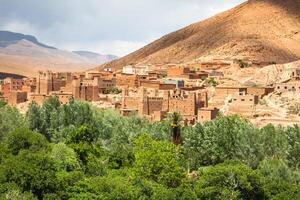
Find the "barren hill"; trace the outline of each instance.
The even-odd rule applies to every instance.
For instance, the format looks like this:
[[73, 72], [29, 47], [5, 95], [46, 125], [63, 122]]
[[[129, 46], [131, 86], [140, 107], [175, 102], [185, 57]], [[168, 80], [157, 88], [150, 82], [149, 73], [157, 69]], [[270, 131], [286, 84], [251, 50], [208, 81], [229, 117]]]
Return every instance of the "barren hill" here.
[[108, 56], [84, 51], [72, 52], [58, 49], [54, 47], [51, 47], [41, 43], [33, 36], [10, 32], [8, 31], [0, 31], [0, 72], [13, 73], [22, 75], [31, 76], [35, 73], [40, 70], [68, 71], [76, 71], [85, 70], [96, 66], [100, 63], [103, 63], [116, 58], [109, 55]]
[[130, 54], [118, 60], [111, 62], [105, 65], [118, 68], [131, 63], [135, 64], [140, 63], [159, 64], [164, 63], [177, 63], [188, 62], [202, 57], [206, 57], [248, 59], [257, 61], [283, 63], [291, 62], [300, 59], [300, 0], [250, 0], [230, 10], [217, 15], [208, 19], [191, 25], [178, 31], [169, 34], [137, 51]]

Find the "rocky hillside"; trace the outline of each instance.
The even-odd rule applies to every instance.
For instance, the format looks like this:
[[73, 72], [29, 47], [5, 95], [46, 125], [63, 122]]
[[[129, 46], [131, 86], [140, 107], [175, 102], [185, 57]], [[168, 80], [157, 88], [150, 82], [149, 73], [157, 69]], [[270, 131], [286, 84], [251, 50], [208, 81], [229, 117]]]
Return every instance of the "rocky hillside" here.
[[171, 33], [133, 53], [120, 59], [107, 64], [107, 65], [118, 68], [130, 63], [148, 63], [152, 64], [163, 63], [178, 63], [187, 62], [204, 57], [248, 59], [257, 61], [283, 63], [291, 62], [300, 59], [300, 0], [250, 0], [230, 10], [217, 15], [206, 20], [191, 25], [178, 31]]

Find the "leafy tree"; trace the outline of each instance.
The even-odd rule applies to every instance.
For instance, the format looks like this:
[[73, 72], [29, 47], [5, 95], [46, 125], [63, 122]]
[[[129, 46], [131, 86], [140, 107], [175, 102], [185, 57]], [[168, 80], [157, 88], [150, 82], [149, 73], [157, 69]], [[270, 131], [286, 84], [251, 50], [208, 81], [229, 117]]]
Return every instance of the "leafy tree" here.
[[56, 171], [55, 164], [52, 159], [43, 152], [35, 152], [23, 150], [17, 155], [5, 160], [0, 167], [0, 184], [6, 183], [10, 182], [18, 185], [22, 191], [30, 191], [40, 199], [42, 199], [45, 194], [50, 193], [54, 193], [58, 190], [56, 175]]
[[0, 199], [13, 200], [37, 200], [31, 192], [22, 192], [20, 188], [14, 183], [2, 183], [4, 184], [0, 184]]
[[21, 150], [29, 149], [33, 151], [36, 151], [47, 148], [47, 140], [45, 139], [43, 135], [39, 134], [40, 133], [33, 132], [25, 128], [20, 128], [8, 134], [6, 138], [5, 143], [9, 152], [13, 154], [13, 155], [17, 155], [20, 151]]
[[28, 123], [28, 125], [31, 130], [42, 131], [43, 124], [42, 113], [41, 107], [35, 102], [33, 101], [29, 106], [29, 108], [26, 114], [26, 118]]
[[6, 105], [8, 104], [4, 101], [3, 94], [4, 93], [0, 92], [0, 108], [5, 106]]
[[60, 170], [69, 171], [79, 170], [80, 168], [80, 164], [77, 158], [77, 155], [74, 150], [63, 143], [58, 143], [60, 144], [56, 144], [52, 147], [51, 156], [55, 162], [56, 162], [58, 167]]
[[[54, 126], [52, 126], [53, 120], [57, 120], [58, 109], [60, 108], [60, 102], [58, 98], [59, 97], [53, 96], [49, 98], [43, 103], [42, 110], [42, 114], [43, 123], [40, 132], [45, 135], [46, 138], [50, 141], [52, 137], [52, 131], [54, 130], [49, 129]], [[56, 128], [58, 128], [57, 126]]]
[[98, 199], [119, 200], [128, 200], [143, 199], [140, 195], [139, 191], [133, 184], [131, 180], [126, 177], [116, 176], [108, 177], [94, 177], [80, 181], [74, 187], [70, 188], [69, 195], [69, 199]]
[[288, 141], [289, 145], [288, 151], [288, 155], [287, 157], [289, 165], [296, 169], [297, 170], [299, 170], [300, 162], [300, 130], [299, 126], [296, 126], [292, 127], [288, 127], [285, 133], [287, 136]]
[[278, 197], [283, 195], [283, 194], [287, 196], [295, 196], [299, 197], [300, 195], [300, 177], [299, 173], [296, 173], [289, 169], [287, 165], [283, 162], [285, 161], [274, 159], [276, 160], [265, 160], [261, 162], [256, 172], [260, 178], [260, 184], [262, 185], [261, 187], [264, 192], [268, 198], [273, 198], [278, 199]]
[[101, 157], [105, 157], [105, 153], [104, 151], [99, 144], [96, 143], [97, 139], [96, 135], [92, 131], [89, 127], [85, 126], [81, 126], [81, 127], [71, 133], [67, 141], [68, 146], [74, 149], [84, 168], [86, 173], [91, 175], [100, 174], [102, 175], [104, 172], [104, 163]]
[[183, 141], [184, 150], [191, 164], [192, 169], [196, 169], [202, 165], [209, 165], [221, 163], [227, 160], [240, 160], [252, 166], [256, 166], [261, 159], [262, 156], [260, 152], [261, 147], [258, 132], [254, 127], [245, 120], [237, 116], [230, 116], [228, 117], [223, 117], [207, 123], [203, 125], [199, 124], [192, 128], [186, 129], [184, 133], [184, 143]]
[[268, 158], [286, 159], [287, 157], [288, 150], [289, 146], [287, 138], [287, 136], [284, 132], [284, 131], [281, 127], [277, 128], [270, 124], [260, 130], [260, 138], [259, 138], [262, 144], [262, 151], [265, 157]]
[[259, 188], [255, 174], [252, 169], [245, 165], [241, 163], [237, 162], [227, 162], [214, 166], [204, 167], [199, 169], [199, 179], [195, 186], [195, 191], [199, 199], [264, 199], [264, 194]]
[[0, 140], [7, 134], [12, 131], [16, 129], [17, 128], [26, 126], [25, 125], [25, 121], [23, 117], [18, 111], [16, 108], [13, 108], [9, 106], [3, 106], [5, 107], [0, 107]]
[[142, 135], [136, 139], [135, 143], [134, 152], [135, 157], [134, 170], [136, 176], [147, 179], [152, 180], [169, 187], [176, 187], [180, 185], [181, 181], [184, 176], [184, 170], [181, 165], [182, 159], [181, 155], [180, 148], [166, 141], [160, 141], [154, 140], [151, 136], [147, 135]]

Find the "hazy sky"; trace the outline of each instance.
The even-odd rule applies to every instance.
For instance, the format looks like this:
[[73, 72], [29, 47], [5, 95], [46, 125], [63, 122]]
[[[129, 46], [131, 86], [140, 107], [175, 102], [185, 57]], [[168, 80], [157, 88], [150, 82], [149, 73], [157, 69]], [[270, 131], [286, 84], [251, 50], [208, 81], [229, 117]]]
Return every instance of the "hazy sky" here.
[[87, 50], [107, 54], [114, 54], [120, 56], [127, 54], [162, 36], [192, 23], [202, 20], [215, 14], [235, 6], [246, 0], [0, 0], [0, 30], [8, 30], [36, 36], [40, 42], [63, 49], [70, 50]]

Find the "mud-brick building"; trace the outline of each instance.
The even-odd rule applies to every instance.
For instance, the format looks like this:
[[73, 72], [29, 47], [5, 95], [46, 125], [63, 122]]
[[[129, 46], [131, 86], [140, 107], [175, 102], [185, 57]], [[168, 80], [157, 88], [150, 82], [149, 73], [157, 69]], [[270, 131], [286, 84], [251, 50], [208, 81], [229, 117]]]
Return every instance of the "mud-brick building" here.
[[151, 88], [159, 90], [172, 90], [176, 89], [176, 84], [172, 83], [165, 83], [158, 81], [142, 80], [139, 85], [141, 86], [139, 87], [150, 88]]
[[138, 93], [134, 95], [129, 95], [125, 89], [123, 93], [122, 101], [120, 110], [123, 115], [128, 115], [131, 113], [138, 113], [139, 116], [146, 117], [153, 121], [158, 121], [165, 117], [167, 112], [179, 112], [187, 124], [193, 124], [197, 121], [198, 113], [198, 109], [207, 106], [207, 92], [187, 92], [179, 90], [156, 90], [156, 92], [148, 92], [146, 88], [140, 88]]
[[245, 87], [229, 87], [223, 86], [219, 86], [215, 88], [215, 98], [218, 99], [222, 99], [222, 100], [227, 98], [230, 95], [236, 94], [247, 93], [247, 88]]
[[22, 103], [27, 101], [27, 92], [15, 91], [11, 91], [8, 96], [7, 99], [7, 103], [12, 106], [16, 106], [17, 104]]
[[263, 97], [268, 95], [269, 94], [274, 92], [275, 90], [275, 88], [273, 87], [251, 87], [247, 88], [247, 94], [253, 95], [257, 95], [259, 98], [263, 98]]
[[40, 94], [44, 94], [48, 95], [50, 92], [55, 91], [59, 91], [62, 86], [63, 88], [66, 84], [66, 80], [59, 79], [58, 75], [49, 71], [44, 72], [40, 71], [37, 78], [37, 87], [36, 85], [37, 90], [36, 93]]
[[198, 122], [204, 123], [205, 122], [210, 121], [214, 119], [218, 116], [219, 110], [220, 109], [214, 108], [200, 108], [198, 111]]
[[275, 85], [275, 90], [278, 92], [300, 92], [300, 81], [290, 81], [288, 82], [276, 84]]
[[230, 105], [230, 106], [229, 110], [233, 112], [240, 113], [247, 112], [255, 110], [256, 106], [259, 102], [259, 96], [245, 93], [238, 93], [240, 94], [236, 94], [232, 95], [232, 99], [229, 101]]
[[99, 101], [100, 97], [99, 96], [99, 91], [98, 80], [96, 79], [91, 80], [87, 79], [81, 81], [80, 79], [76, 80], [73, 80], [72, 85], [72, 93], [75, 99], [77, 99], [89, 101]]
[[139, 76], [135, 74], [125, 74], [121, 73], [123, 74], [117, 74], [116, 77], [116, 86], [119, 87], [128, 87], [132, 88], [140, 86], [139, 85]]

